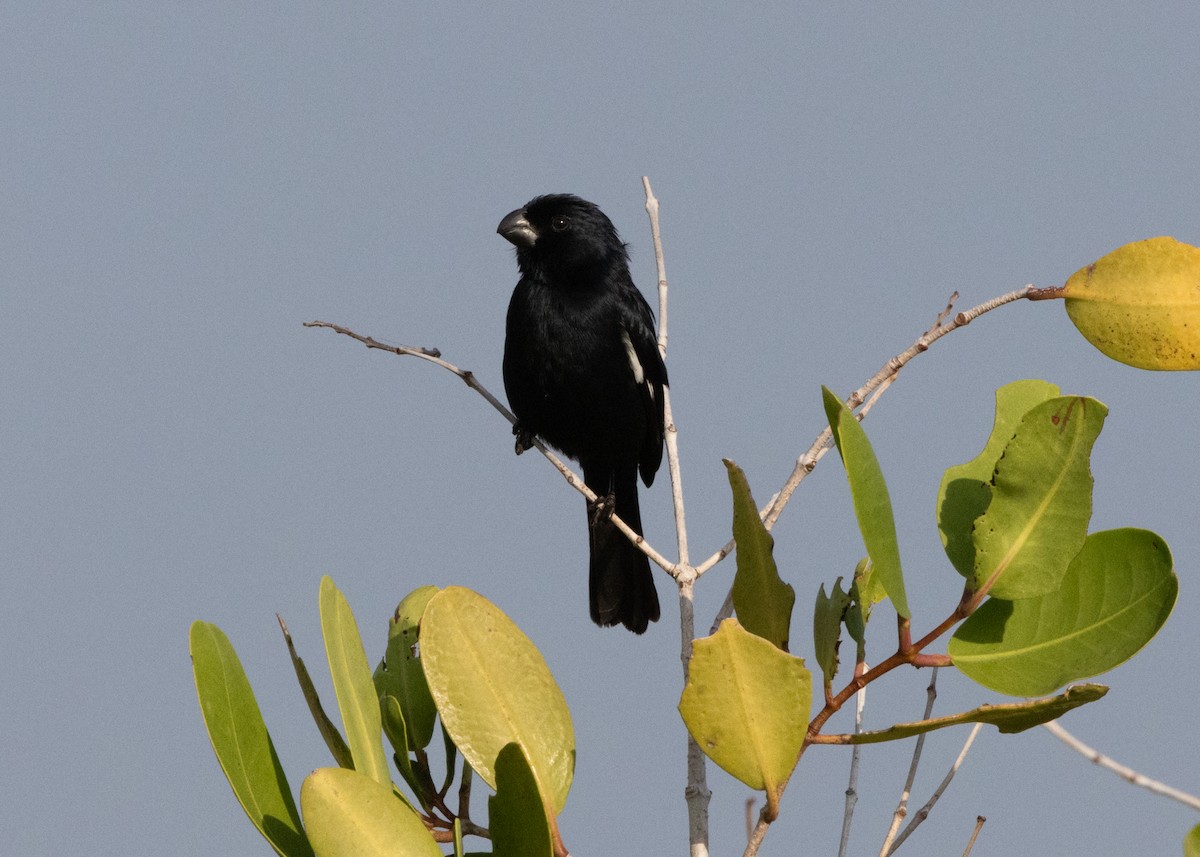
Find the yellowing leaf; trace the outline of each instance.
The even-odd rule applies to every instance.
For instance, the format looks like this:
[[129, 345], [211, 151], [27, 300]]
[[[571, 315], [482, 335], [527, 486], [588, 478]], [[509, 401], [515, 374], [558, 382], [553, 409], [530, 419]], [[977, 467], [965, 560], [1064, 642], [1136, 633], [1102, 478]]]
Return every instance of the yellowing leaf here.
[[1080, 333], [1101, 352], [1115, 360], [1137, 368], [1157, 370], [1200, 370], [1200, 249], [1168, 237], [1158, 237], [1127, 244], [1073, 274], [1064, 286], [1067, 314]]
[[428, 685], [447, 733], [469, 764], [490, 787], [497, 788], [497, 759], [506, 744], [517, 743], [523, 750], [543, 795], [556, 813], [562, 811], [572, 781], [575, 757], [575, 740], [570, 715], [563, 696], [540, 653], [526, 635], [500, 609], [474, 591], [459, 587], [445, 587], [430, 599], [421, 621], [420, 641], [421, 657]]
[[727, 619], [714, 635], [695, 641], [688, 679], [678, 707], [687, 727], [701, 749], [723, 769], [752, 788], [766, 791], [769, 815], [776, 812], [780, 792], [794, 766], [806, 734], [811, 704], [811, 675], [801, 659], [788, 654], [741, 627], [736, 619]]
[[1189, 833], [1184, 841], [1184, 853], [1185, 857], [1200, 857], [1200, 825], [1196, 825]]
[[356, 771], [339, 768], [319, 768], [306, 777], [301, 789], [301, 805], [306, 826], [317, 857], [441, 857], [442, 852], [417, 814], [394, 795], [391, 789]]

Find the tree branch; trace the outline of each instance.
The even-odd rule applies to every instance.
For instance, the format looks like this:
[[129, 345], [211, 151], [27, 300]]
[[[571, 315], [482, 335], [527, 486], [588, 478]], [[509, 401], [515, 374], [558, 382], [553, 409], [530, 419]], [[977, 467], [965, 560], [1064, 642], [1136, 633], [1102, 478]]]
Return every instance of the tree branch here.
[[980, 833], [983, 825], [986, 821], [986, 816], [978, 815], [975, 825], [962, 857], [969, 857], [969, 856]]
[[[949, 323], [945, 323], [958, 296], [957, 292], [952, 295], [949, 304], [936, 317], [934, 325], [904, 351], [888, 360], [864, 385], [850, 395], [845, 403], [853, 410], [858, 409], [872, 393], [879, 392], [871, 399], [876, 400], [895, 379], [901, 369], [916, 356], [928, 350], [932, 344], [946, 335], [968, 324], [981, 315], [1009, 303], [1023, 299], [1047, 299], [1056, 295], [1045, 294], [1051, 290], [1040, 290], [1030, 284], [955, 315]], [[832, 446], [832, 434], [828, 427], [822, 430], [809, 448], [798, 459], [790, 476], [777, 494], [759, 513], [768, 530], [772, 529], [797, 487]], [[732, 552], [735, 543], [731, 540], [715, 553], [696, 566], [697, 574], [702, 575]]]
[[1041, 725], [1069, 747], [1082, 755], [1093, 763], [1114, 773], [1131, 784], [1144, 788], [1156, 794], [1171, 798], [1196, 810], [1200, 810], [1200, 797], [1187, 793], [1145, 776], [1126, 766], [1119, 763], [1079, 740], [1056, 721], [1052, 721]]
[[[861, 745], [855, 745], [852, 750], [848, 785], [845, 794], [844, 814], [838, 852], [838, 857], [844, 857], [848, 852], [848, 846], [852, 820], [856, 804], [858, 799], [857, 784], [861, 753]], [[855, 734], [862, 732], [863, 716], [865, 704], [866, 688], [856, 693], [855, 724]]]
[[[304, 327], [329, 329], [360, 342], [370, 349], [377, 349], [399, 356], [413, 356], [439, 366], [457, 376], [481, 396], [515, 428], [516, 418], [490, 391], [479, 382], [472, 371], [463, 369], [443, 359], [439, 349], [388, 344], [333, 323], [322, 321], [303, 322]], [[597, 497], [578, 475], [537, 438], [532, 438], [533, 444], [564, 478], [568, 484], [590, 501], [595, 501]], [[652, 561], [675, 577], [676, 565], [657, 551], [618, 516], [614, 514], [611, 519], [614, 525]]]
[[[693, 640], [695, 636], [694, 595], [695, 572], [690, 565], [678, 443], [678, 433], [671, 409], [671, 394], [668, 386], [664, 391], [665, 402], [664, 409], [665, 440], [672, 495], [679, 560], [672, 571], [678, 586], [680, 610], [680, 655], [685, 686], [688, 681]], [[689, 733], [686, 740], [687, 778], [685, 788], [685, 801], [688, 808], [690, 857], [707, 857], [709, 840], [708, 827], [708, 810], [711, 794], [706, 781], [706, 757]], [[659, 304], [658, 321], [658, 346], [665, 362], [668, 339], [668, 286], [659, 219], [659, 205], [647, 176], [642, 181], [646, 199], [645, 206], [649, 218], [656, 262]]]
[[[907, 805], [915, 779], [923, 749], [925, 732], [917, 737], [909, 769], [898, 806], [894, 812], [892, 821], [880, 852], [881, 857], [886, 857], [893, 849], [893, 844], [900, 826], [907, 814]], [[938, 670], [935, 666], [932, 672], [931, 679], [927, 689], [927, 698], [922, 720], [929, 720], [937, 696], [936, 683]]]
[[891, 855], [928, 816], [936, 803], [949, 786], [957, 771], [961, 766], [983, 724], [976, 723], [969, 735], [960, 753], [937, 788], [926, 803], [917, 812], [909, 823], [895, 840], [891, 847], [885, 854]]
[[[673, 417], [671, 392], [669, 385], [664, 389], [664, 430], [669, 475], [671, 485], [679, 561], [678, 566], [685, 566], [690, 562], [678, 442], [678, 429]], [[658, 347], [665, 363], [667, 355], [668, 333], [668, 285], [659, 219], [659, 203], [652, 190], [648, 177], [643, 176], [642, 181], [646, 197], [645, 207], [649, 218], [656, 261], [659, 305], [658, 320]]]

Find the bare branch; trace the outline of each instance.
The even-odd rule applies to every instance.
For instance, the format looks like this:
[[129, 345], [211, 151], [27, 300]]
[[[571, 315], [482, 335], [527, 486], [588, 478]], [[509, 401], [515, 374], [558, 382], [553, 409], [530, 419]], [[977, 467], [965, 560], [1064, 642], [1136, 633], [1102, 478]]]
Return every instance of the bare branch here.
[[[864, 385], [850, 395], [846, 402], [851, 409], [857, 409], [877, 389], [882, 393], [904, 366], [942, 337], [968, 324], [981, 315], [1008, 303], [1043, 295], [1048, 290], [1040, 290], [1030, 284], [955, 315], [949, 323], [943, 323], [950, 312], [953, 302], [939, 313], [934, 325], [904, 351], [888, 360]], [[765, 527], [772, 529], [795, 490], [832, 445], [832, 434], [827, 426], [817, 437], [808, 450], [799, 457], [791, 474], [776, 496], [760, 511]], [[697, 574], [703, 574], [733, 551], [734, 544], [731, 540], [715, 553], [696, 566]]]
[[[358, 341], [372, 349], [382, 350], [400, 356], [412, 356], [435, 364], [457, 376], [480, 395], [512, 425], [516, 426], [516, 418], [491, 392], [479, 382], [473, 372], [459, 367], [442, 359], [438, 350], [434, 348], [389, 345], [371, 337], [365, 336], [339, 325], [322, 321], [304, 322], [304, 327], [329, 329]], [[568, 484], [590, 501], [595, 501], [597, 497], [578, 475], [537, 438], [532, 438], [533, 444], [560, 473]], [[611, 519], [614, 525], [652, 561], [674, 576], [676, 565], [662, 555], [614, 513]]]
[[[921, 734], [917, 739], [906, 780], [898, 806], [894, 812], [892, 822], [880, 852], [881, 857], [885, 857], [893, 851], [897, 833], [907, 813], [908, 802], [919, 765], [924, 743], [925, 734]], [[927, 688], [927, 698], [922, 720], [929, 720], [937, 696], [936, 683], [938, 670], [935, 666], [932, 671], [930, 683]]]
[[969, 857], [969, 856], [980, 833], [983, 825], [986, 821], [986, 817], [981, 815], [977, 817], [975, 826], [963, 854], [963, 857]]
[[[670, 570], [678, 585], [680, 609], [680, 654], [685, 685], [688, 680], [693, 641], [695, 635], [694, 594], [695, 572], [690, 565], [681, 472], [678, 447], [678, 430], [673, 418], [670, 387], [664, 389], [665, 402], [664, 413], [665, 440], [671, 486], [679, 562]], [[685, 792], [689, 821], [689, 844], [691, 857], [708, 857], [708, 809], [711, 796], [706, 777], [706, 757], [689, 733], [687, 737], [687, 777]], [[649, 218], [657, 268], [659, 305], [658, 320], [658, 346], [665, 361], [668, 341], [668, 287], [659, 219], [659, 205], [647, 176], [642, 181], [646, 199], [645, 206]]]
[[758, 819], [749, 837], [747, 846], [743, 853], [743, 857], [755, 857], [769, 828], [770, 823], [766, 818], [766, 805], [760, 811]]
[[1117, 762], [1084, 743], [1062, 727], [1057, 720], [1041, 725], [1071, 748], [1095, 764], [1112, 772], [1128, 782], [1157, 794], [1174, 799], [1194, 809], [1200, 810], [1200, 797], [1187, 793], [1145, 776], [1128, 767]]
[[[838, 857], [844, 857], [848, 852], [848, 846], [851, 826], [854, 810], [858, 799], [857, 784], [861, 752], [861, 745], [854, 745], [852, 752], [848, 785], [845, 794], [845, 801], [843, 823], [838, 852]], [[866, 687], [856, 693], [855, 733], [862, 732], [863, 714], [865, 705]]]
[[935, 791], [927, 802], [918, 811], [909, 823], [895, 840], [888, 854], [892, 854], [929, 815], [933, 807], [948, 787], [963, 762], [983, 724], [976, 723], [969, 735], [960, 753]]
[[[673, 417], [671, 392], [669, 386], [664, 389], [665, 404], [664, 411], [665, 441], [669, 474], [671, 486], [679, 560], [677, 565], [686, 566], [690, 562], [689, 555], [685, 512], [678, 444], [678, 428]], [[652, 190], [648, 177], [643, 176], [642, 181], [646, 197], [645, 207], [649, 218], [656, 262], [659, 305], [658, 318], [658, 346], [664, 363], [667, 355], [668, 333], [668, 282], [666, 276], [659, 218], [659, 203]]]
[[462, 763], [460, 781], [460, 787], [458, 793], [459, 806], [457, 815], [460, 821], [465, 825], [470, 823], [470, 804], [473, 770], [464, 758]]

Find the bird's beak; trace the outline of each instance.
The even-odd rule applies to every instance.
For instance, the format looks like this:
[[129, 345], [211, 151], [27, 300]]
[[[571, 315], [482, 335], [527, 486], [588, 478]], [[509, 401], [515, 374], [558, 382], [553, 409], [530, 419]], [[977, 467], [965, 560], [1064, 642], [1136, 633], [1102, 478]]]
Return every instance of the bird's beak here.
[[497, 232], [517, 247], [530, 247], [534, 245], [538, 236], [534, 228], [526, 218], [524, 209], [517, 209], [504, 217], [497, 228]]

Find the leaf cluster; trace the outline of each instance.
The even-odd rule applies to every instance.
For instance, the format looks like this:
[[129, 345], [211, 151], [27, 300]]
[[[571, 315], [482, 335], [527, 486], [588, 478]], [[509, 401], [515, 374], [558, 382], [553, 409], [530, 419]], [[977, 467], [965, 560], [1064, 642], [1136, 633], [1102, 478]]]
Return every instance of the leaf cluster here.
[[[491, 839], [492, 855], [565, 854], [555, 821], [565, 804], [574, 771], [575, 749], [571, 719], [562, 695], [535, 646], [498, 608], [474, 592], [458, 587], [420, 587], [401, 602], [391, 621], [385, 655], [372, 672], [350, 606], [328, 576], [322, 580], [319, 602], [323, 637], [342, 726], [341, 732], [325, 713], [306, 668], [287, 637], [303, 693], [337, 766], [315, 769], [301, 784], [299, 812], [249, 683], [230, 641], [215, 624], [195, 622], [190, 633], [193, 667], [201, 708], [216, 755], [244, 811], [277, 853], [286, 857], [364, 857], [370, 855], [441, 856], [440, 843], [452, 843], [455, 855], [464, 855], [463, 834]], [[477, 826], [469, 816], [471, 784], [475, 775], [494, 791], [488, 802], [489, 827]], [[440, 722], [446, 771], [437, 785], [427, 749]], [[404, 788], [392, 781], [383, 738]], [[456, 773], [459, 781], [457, 809], [449, 806]]]
[[[1102, 685], [1077, 685], [1054, 697], [975, 708], [967, 712], [850, 735], [822, 735], [824, 725], [857, 691], [898, 666], [953, 665], [984, 688], [1015, 696], [1039, 696], [1113, 668], [1136, 653], [1158, 632], [1175, 603], [1178, 586], [1167, 545], [1153, 532], [1130, 528], [1088, 533], [1093, 483], [1089, 457], [1108, 410], [1094, 398], [1061, 395], [1056, 387], [1043, 381], [1023, 381], [998, 390], [994, 428], [979, 457], [945, 471], [938, 496], [937, 523], [950, 567], [965, 578], [961, 598], [931, 631], [915, 641], [888, 488], [879, 462], [856, 415], [829, 390], [824, 393], [826, 412], [847, 475], [853, 507], [867, 555], [856, 567], [849, 591], [838, 577], [829, 594], [821, 584], [813, 609], [813, 652], [823, 678], [824, 705], [812, 710], [812, 676], [804, 661], [787, 652], [795, 593], [780, 577], [771, 552], [771, 537], [759, 521], [745, 476], [729, 461], [738, 567], [732, 591], [737, 619], [726, 620], [713, 636], [696, 641], [679, 711], [698, 745], [720, 767], [766, 797], [761, 821], [769, 824], [779, 812], [779, 798], [807, 746], [816, 743], [862, 744], [901, 739], [965, 722], [987, 723], [1012, 733], [1043, 723], [1105, 695]], [[868, 670], [864, 630], [877, 604], [885, 599], [894, 609], [898, 627], [896, 651]], [[841, 690], [834, 689], [843, 627], [855, 645], [855, 670]], [[928, 646], [956, 627], [945, 655], [927, 653]]]

